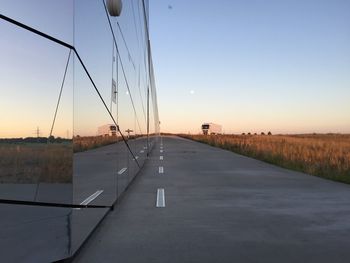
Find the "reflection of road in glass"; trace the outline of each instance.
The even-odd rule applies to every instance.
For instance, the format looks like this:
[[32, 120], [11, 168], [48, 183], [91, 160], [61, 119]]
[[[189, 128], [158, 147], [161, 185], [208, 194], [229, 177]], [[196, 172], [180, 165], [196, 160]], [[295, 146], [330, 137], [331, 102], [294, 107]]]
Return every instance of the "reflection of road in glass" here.
[[[128, 143], [133, 152], [133, 156], [129, 151], [124, 142], [120, 142], [73, 154], [73, 183], [52, 182], [26, 183], [0, 183], [0, 194], [2, 199], [44, 202], [60, 204], [77, 204], [111, 206], [127, 187], [139, 170], [136, 161], [142, 166], [146, 158], [147, 152], [147, 137], [142, 137], [135, 139], [130, 139]], [[5, 253], [1, 256], [3, 260], [7, 258], [19, 262], [30, 259], [34, 261], [50, 261], [68, 257], [78, 248], [105, 215], [109, 208], [84, 208], [78, 209], [55, 207], [48, 207], [24, 205], [16, 205], [0, 204], [0, 223], [2, 227], [0, 234], [0, 245]], [[38, 254], [39, 250], [44, 252]]]
[[0, 236], [1, 258], [1, 262], [49, 262], [69, 256], [71, 249], [71, 209], [67, 208], [60, 208], [42, 207], [19, 205], [12, 205], [0, 204], [0, 211], [2, 216], [0, 218], [1, 229]]
[[[120, 142], [108, 145], [74, 154], [73, 198], [73, 204], [79, 204], [87, 198], [98, 191], [103, 191], [100, 195], [91, 202], [91, 204], [98, 205], [112, 205], [116, 199], [125, 189], [129, 183], [138, 171], [138, 167], [134, 158], [127, 148], [124, 142]], [[142, 137], [128, 141], [128, 142], [139, 164], [143, 164], [146, 157], [146, 152], [143, 150], [146, 142], [146, 137]]]

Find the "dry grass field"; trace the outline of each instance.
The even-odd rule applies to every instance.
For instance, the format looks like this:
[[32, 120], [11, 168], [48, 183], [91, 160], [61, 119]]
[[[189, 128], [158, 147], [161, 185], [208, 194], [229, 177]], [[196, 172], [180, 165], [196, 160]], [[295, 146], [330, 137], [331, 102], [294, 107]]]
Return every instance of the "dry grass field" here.
[[46, 183], [72, 183], [73, 165], [73, 148], [71, 143], [66, 142], [64, 143], [53, 143], [49, 144], [43, 143], [0, 143], [0, 183], [37, 183], [41, 182]]
[[350, 183], [350, 135], [334, 134], [319, 134], [313, 135], [275, 135], [269, 136], [265, 135], [214, 135], [210, 136], [198, 135], [180, 135], [183, 137], [225, 149], [286, 168], [299, 171], [329, 179], [346, 183]]

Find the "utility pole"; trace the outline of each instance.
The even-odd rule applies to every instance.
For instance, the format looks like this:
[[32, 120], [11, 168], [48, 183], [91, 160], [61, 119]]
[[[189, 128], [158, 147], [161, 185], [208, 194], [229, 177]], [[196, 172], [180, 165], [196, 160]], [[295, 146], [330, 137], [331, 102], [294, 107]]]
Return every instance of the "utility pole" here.
[[35, 133], [37, 136], [38, 139], [40, 135], [40, 130], [38, 126], [35, 132]]
[[38, 142], [39, 142], [39, 138], [41, 133], [38, 125], [37, 128], [34, 132], [35, 135], [36, 133], [37, 141]]

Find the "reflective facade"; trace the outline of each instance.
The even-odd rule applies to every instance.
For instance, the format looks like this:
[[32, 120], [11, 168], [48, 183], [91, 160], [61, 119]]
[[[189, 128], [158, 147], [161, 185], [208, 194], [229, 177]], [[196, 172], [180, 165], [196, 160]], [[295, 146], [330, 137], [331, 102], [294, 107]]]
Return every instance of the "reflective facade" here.
[[[46, 262], [62, 259], [73, 255], [122, 194], [142, 167], [159, 133], [159, 122], [156, 91], [148, 34], [148, 1], [135, 0], [123, 1], [123, 8], [120, 17], [110, 17], [103, 1], [92, 0], [34, 1], [19, 1], [7, 0], [0, 3], [1, 14], [34, 29], [29, 30], [3, 17], [0, 21], [0, 31], [2, 36], [0, 54], [1, 59], [0, 82], [0, 209], [1, 213], [0, 252], [7, 262]], [[53, 41], [48, 36], [63, 42]]]

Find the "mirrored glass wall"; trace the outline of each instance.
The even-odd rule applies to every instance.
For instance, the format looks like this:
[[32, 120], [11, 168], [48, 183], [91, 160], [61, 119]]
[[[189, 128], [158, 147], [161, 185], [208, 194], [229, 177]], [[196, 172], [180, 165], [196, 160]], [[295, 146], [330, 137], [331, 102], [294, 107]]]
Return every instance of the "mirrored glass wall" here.
[[[136, 0], [123, 1], [120, 16], [110, 16], [107, 1], [99, 0], [28, 1], [22, 0], [5, 0], [0, 3], [1, 16], [0, 23], [1, 40], [0, 103], [0, 209], [5, 216], [0, 219], [3, 228], [0, 246], [4, 248], [5, 258], [17, 261], [29, 253], [31, 260], [40, 259], [42, 249], [47, 250], [44, 261], [52, 261], [68, 257], [73, 254], [114, 204], [142, 167], [159, 134], [159, 121], [154, 76], [148, 34], [148, 1]], [[34, 231], [36, 238], [29, 233]]]

